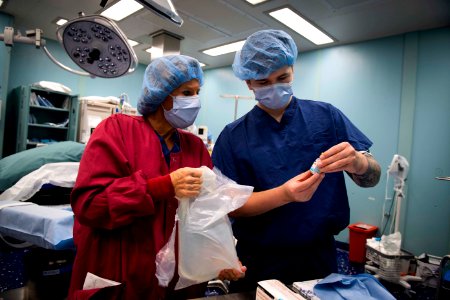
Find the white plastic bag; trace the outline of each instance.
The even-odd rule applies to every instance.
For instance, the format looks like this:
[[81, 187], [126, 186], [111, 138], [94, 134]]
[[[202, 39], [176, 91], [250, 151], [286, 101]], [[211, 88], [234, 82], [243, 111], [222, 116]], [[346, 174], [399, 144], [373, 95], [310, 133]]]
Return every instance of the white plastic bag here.
[[401, 233], [398, 231], [394, 233], [389, 235], [383, 235], [381, 238], [381, 245], [383, 248], [385, 252], [384, 253], [391, 255], [397, 255], [401, 253]]
[[[203, 181], [202, 189], [199, 196], [195, 199], [182, 199], [177, 210], [179, 250], [178, 273], [180, 277], [175, 289], [185, 288], [191, 285], [208, 281], [217, 277], [222, 269], [240, 269], [240, 267], [235, 248], [235, 244], [230, 222], [228, 218], [228, 213], [242, 206], [250, 196], [253, 191], [253, 187], [237, 184], [225, 176], [217, 169], [211, 170], [206, 167], [201, 167], [203, 171], [202, 177]], [[172, 277], [168, 271], [173, 263], [174, 257], [173, 243], [172, 250], [167, 250], [167, 245], [158, 253], [156, 273], [160, 284], [166, 287]], [[160, 255], [161, 251], [165, 251], [166, 255]]]
[[177, 222], [176, 221], [172, 231], [172, 233], [169, 240], [163, 248], [157, 253], [155, 262], [156, 264], [156, 276], [158, 280], [160, 286], [167, 287], [172, 279], [174, 274], [176, 262], [174, 246], [175, 245], [176, 227]]

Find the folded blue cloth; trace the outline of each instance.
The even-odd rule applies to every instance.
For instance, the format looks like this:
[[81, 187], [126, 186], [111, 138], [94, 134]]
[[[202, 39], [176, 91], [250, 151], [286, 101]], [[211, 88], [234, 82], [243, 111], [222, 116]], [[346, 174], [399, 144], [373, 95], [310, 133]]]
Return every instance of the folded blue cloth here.
[[0, 234], [14, 238], [18, 240], [28, 242], [43, 248], [57, 250], [71, 249], [74, 247], [73, 240], [73, 226], [74, 218], [70, 205], [58, 206], [42, 206], [29, 202], [2, 200], [0, 203]]
[[369, 300], [396, 300], [375, 277], [369, 274], [344, 275], [333, 273], [315, 284], [314, 291], [315, 295], [321, 299], [332, 300], [358, 300], [362, 299]]

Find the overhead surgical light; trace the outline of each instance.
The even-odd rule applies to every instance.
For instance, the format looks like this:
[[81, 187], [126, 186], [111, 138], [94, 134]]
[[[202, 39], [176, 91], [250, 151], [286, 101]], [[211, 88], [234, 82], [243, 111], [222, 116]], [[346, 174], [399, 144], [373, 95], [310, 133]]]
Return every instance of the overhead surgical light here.
[[171, 0], [134, 0], [140, 3], [145, 7], [160, 16], [171, 21], [180, 27], [183, 23], [183, 19], [180, 17], [175, 8]]
[[46, 54], [52, 61], [63, 69], [78, 75], [95, 77], [114, 78], [131, 73], [136, 69], [138, 61], [135, 52], [128, 43], [125, 35], [113, 21], [100, 15], [82, 16], [64, 24], [57, 29], [57, 36], [58, 40], [63, 46], [65, 50], [72, 60], [85, 72], [72, 69], [59, 62], [49, 51], [46, 46], [46, 41], [42, 37], [42, 30], [39, 29], [26, 31], [26, 36], [20, 35], [20, 31], [16, 36], [12, 27], [5, 27], [4, 34], [0, 34], [0, 40], [3, 40], [6, 46], [13, 46], [14, 42], [30, 44], [34, 44], [36, 48], [42, 48]]
[[[161, 17], [169, 20], [175, 24], [180, 27], [183, 23], [183, 19], [179, 15], [176, 10], [171, 0], [119, 0], [100, 14], [115, 20], [115, 21], [119, 21], [141, 9], [144, 7], [149, 10], [150, 10]], [[105, 7], [108, 1], [109, 0], [102, 0], [100, 6]]]
[[[10, 27], [5, 27], [4, 33], [0, 35], [0, 41], [4, 41], [5, 45], [12, 47], [15, 42], [33, 44], [37, 48], [42, 48], [46, 54], [52, 61], [63, 69], [78, 75], [95, 77], [114, 78], [131, 73], [136, 69], [138, 62], [137, 57], [127, 38], [115, 22], [105, 16], [99, 15], [84, 16], [81, 12], [80, 17], [63, 24], [57, 28], [57, 39], [62, 45], [69, 56], [84, 72], [72, 69], [59, 62], [49, 51], [46, 47], [46, 41], [42, 37], [42, 29], [28, 30], [25, 37], [20, 34], [14, 35], [14, 28]], [[164, 18], [169, 20], [179, 26], [182, 26], [183, 21], [176, 11], [171, 0], [136, 0], [149, 10]], [[104, 7], [109, 0], [102, 0], [100, 5]]]
[[[107, 78], [111, 78], [118, 77], [133, 72], [136, 67], [138, 62], [137, 57], [134, 51], [127, 41], [127, 37], [113, 21], [105, 17], [99, 15], [83, 16], [68, 22], [57, 29], [57, 38], [73, 61], [82, 69], [95, 76]], [[50, 57], [54, 62], [58, 64], [52, 57]]]

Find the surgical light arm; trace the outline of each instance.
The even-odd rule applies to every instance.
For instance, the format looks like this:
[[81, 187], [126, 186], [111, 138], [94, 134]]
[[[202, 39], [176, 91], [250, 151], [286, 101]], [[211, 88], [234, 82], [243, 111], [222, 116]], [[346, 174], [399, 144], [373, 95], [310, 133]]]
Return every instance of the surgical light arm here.
[[47, 56], [56, 64], [62, 68], [70, 72], [74, 73], [78, 75], [87, 76], [92, 76], [90, 73], [84, 72], [72, 69], [66, 66], [61, 63], [50, 53], [46, 47], [46, 43], [45, 39], [42, 39], [42, 29], [30, 30], [26, 31], [27, 36], [22, 36], [20, 32], [14, 35], [14, 28], [10, 27], [5, 27], [4, 33], [0, 35], [0, 41], [4, 41], [5, 45], [11, 47], [16, 43], [22, 43], [26, 44], [35, 45], [37, 49], [42, 48]]

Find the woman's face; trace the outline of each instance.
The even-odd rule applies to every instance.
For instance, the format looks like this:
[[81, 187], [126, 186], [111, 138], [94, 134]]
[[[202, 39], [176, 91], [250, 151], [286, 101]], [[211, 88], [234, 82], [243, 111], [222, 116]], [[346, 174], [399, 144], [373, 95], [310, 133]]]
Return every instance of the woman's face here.
[[191, 80], [186, 82], [181, 85], [170, 93], [162, 103], [163, 108], [167, 111], [168, 110], [172, 109], [173, 105], [173, 98], [170, 96], [194, 96], [199, 94], [200, 90], [200, 84], [198, 80], [197, 79], [193, 79]]

